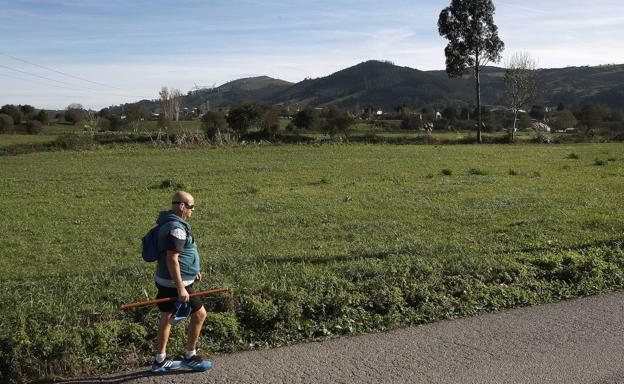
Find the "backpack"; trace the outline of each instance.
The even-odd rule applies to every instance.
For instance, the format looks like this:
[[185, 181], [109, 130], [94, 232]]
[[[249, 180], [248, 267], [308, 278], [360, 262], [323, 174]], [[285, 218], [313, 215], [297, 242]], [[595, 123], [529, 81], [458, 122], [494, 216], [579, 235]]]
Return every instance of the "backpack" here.
[[143, 259], [147, 262], [153, 262], [158, 260], [160, 255], [159, 244], [159, 235], [160, 225], [156, 225], [148, 231], [148, 232], [142, 239], [142, 255]]

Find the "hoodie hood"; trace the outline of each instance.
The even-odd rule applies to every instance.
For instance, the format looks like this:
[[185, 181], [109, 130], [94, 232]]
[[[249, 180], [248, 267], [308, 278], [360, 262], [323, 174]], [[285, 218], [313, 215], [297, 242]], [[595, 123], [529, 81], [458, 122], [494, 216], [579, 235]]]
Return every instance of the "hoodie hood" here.
[[159, 226], [167, 222], [174, 221], [176, 221], [182, 223], [187, 229], [188, 230], [190, 229], [190, 225], [179, 216], [174, 213], [171, 211], [161, 211], [158, 216], [156, 222]]

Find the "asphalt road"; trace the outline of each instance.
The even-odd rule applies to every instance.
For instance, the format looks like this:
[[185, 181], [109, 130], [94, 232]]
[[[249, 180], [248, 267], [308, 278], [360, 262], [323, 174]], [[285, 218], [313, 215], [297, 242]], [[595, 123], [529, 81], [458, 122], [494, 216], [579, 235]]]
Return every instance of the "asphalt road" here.
[[624, 292], [616, 293], [450, 321], [444, 321], [422, 326], [404, 328], [390, 332], [342, 338], [320, 342], [300, 344], [276, 349], [244, 352], [214, 357], [215, 368], [203, 373], [181, 372], [163, 376], [156, 376], [144, 371], [120, 373], [106, 378], [65, 381], [72, 384], [103, 383], [342, 383], [591, 383], [599, 384], [624, 383]]

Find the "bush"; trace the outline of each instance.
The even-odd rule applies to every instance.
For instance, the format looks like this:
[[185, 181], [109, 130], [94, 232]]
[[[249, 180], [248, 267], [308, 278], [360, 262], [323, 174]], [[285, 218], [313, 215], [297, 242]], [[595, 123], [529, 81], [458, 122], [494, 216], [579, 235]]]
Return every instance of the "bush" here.
[[163, 189], [170, 189], [181, 190], [186, 189], [185, 184], [182, 182], [172, 179], [164, 179], [166, 180], [162, 180], [160, 184], [154, 187], [154, 188]]
[[407, 116], [402, 119], [400, 127], [401, 130], [416, 130], [419, 128], [420, 124], [420, 120], [415, 116]]
[[449, 120], [443, 119], [438, 119], [440, 120], [435, 120], [433, 123], [433, 129], [437, 131], [446, 130], [452, 129], [451, 128], [451, 123]]
[[102, 132], [106, 132], [110, 131], [114, 132], [122, 130], [126, 122], [122, 120], [117, 116], [111, 115], [106, 116], [108, 117], [97, 117], [94, 121], [89, 122], [88, 126], [93, 129], [94, 127], [97, 131]]
[[10, 115], [2, 113], [0, 113], [0, 133], [6, 133], [12, 130], [13, 130], [14, 124], [13, 119]]
[[236, 346], [242, 343], [242, 337], [240, 331], [240, 327], [236, 315], [231, 313], [208, 312], [207, 316], [203, 327], [205, 331], [205, 337], [208, 341], [209, 344], [212, 344], [211, 349], [226, 350], [232, 350], [236, 349]]
[[26, 125], [26, 130], [30, 135], [38, 134], [42, 131], [43, 125], [40, 121], [36, 120], [31, 120], [33, 121], [29, 121]]
[[239, 317], [242, 324], [251, 328], [258, 328], [265, 331], [274, 328], [278, 319], [279, 313], [279, 309], [275, 304], [271, 298], [264, 297], [264, 295], [241, 295], [240, 300], [240, 308]]
[[240, 103], [231, 108], [227, 117], [227, 122], [230, 128], [239, 133], [243, 134], [253, 127], [258, 126], [261, 122], [262, 118], [267, 110], [267, 106], [256, 103]]
[[457, 120], [453, 122], [453, 127], [455, 130], [462, 131], [474, 131], [477, 124], [478, 123], [474, 120]]
[[320, 127], [321, 121], [320, 115], [319, 111], [313, 108], [305, 108], [295, 114], [290, 125], [297, 128], [301, 129], [310, 130], [316, 130]]
[[82, 109], [78, 108], [72, 108], [67, 110], [66, 110], [64, 114], [64, 120], [73, 124], [76, 124], [84, 120], [86, 116], [86, 112]]
[[450, 176], [452, 175], [452, 171], [449, 169], [442, 169], [441, 174], [443, 175]]
[[173, 142], [177, 147], [183, 147], [187, 146], [200, 144], [205, 141], [205, 136], [201, 134], [197, 134], [190, 132], [184, 132], [176, 135], [175, 134]]
[[348, 112], [333, 105], [331, 105], [322, 113], [325, 120], [321, 128], [322, 132], [331, 136], [332, 138], [337, 135], [341, 134], [347, 137], [355, 121]]
[[549, 133], [541, 131], [537, 131], [539, 132], [536, 132], [535, 141], [538, 143], [546, 144], [550, 144], [552, 141], [552, 137]]
[[609, 163], [606, 161], [601, 159], [597, 159], [594, 161], [594, 165], [599, 166], [605, 166]]
[[48, 111], [41, 109], [34, 118], [36, 120], [40, 122], [44, 125], [48, 125], [50, 122], [50, 116], [48, 112]]
[[13, 124], [19, 124], [21, 123], [23, 118], [23, 114], [21, 110], [18, 106], [14, 105], [7, 105], [9, 104], [2, 106], [2, 108], [0, 108], [0, 114], [4, 114], [9, 115], [12, 119]]
[[171, 127], [171, 120], [163, 114], [162, 115], [160, 119], [158, 119], [157, 125], [159, 129], [167, 130], [168, 129]]
[[268, 108], [262, 116], [260, 123], [261, 128], [263, 133], [266, 137], [272, 138], [274, 139], [279, 129], [279, 118], [278, 114], [276, 110], [272, 108]]
[[93, 136], [89, 135], [77, 134], [65, 134], [52, 143], [53, 147], [64, 149], [87, 149], [92, 147], [95, 143]]
[[472, 175], [487, 175], [487, 173], [486, 172], [481, 170], [477, 168], [470, 168], [468, 172]]
[[201, 117], [201, 125], [207, 137], [212, 140], [221, 140], [223, 134], [225, 134], [228, 130], [228, 126], [225, 114], [221, 111], [209, 111]]
[[577, 120], [571, 111], [564, 110], [557, 113], [552, 121], [551, 125], [558, 130], [563, 130], [567, 128], [571, 128], [576, 126]]

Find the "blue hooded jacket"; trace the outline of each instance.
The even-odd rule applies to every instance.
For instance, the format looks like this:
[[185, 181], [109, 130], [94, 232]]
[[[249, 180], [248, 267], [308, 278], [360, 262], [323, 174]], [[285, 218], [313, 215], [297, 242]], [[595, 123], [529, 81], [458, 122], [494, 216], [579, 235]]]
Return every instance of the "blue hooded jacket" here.
[[156, 276], [161, 279], [173, 281], [168, 269], [166, 258], [166, 242], [168, 234], [176, 228], [180, 228], [186, 232], [187, 236], [185, 245], [178, 258], [182, 280], [187, 281], [191, 281], [195, 280], [197, 274], [200, 270], [199, 254], [195, 242], [191, 233], [191, 228], [188, 223], [171, 211], [161, 211], [157, 219], [157, 224], [160, 225], [158, 246], [161, 253], [157, 263]]

